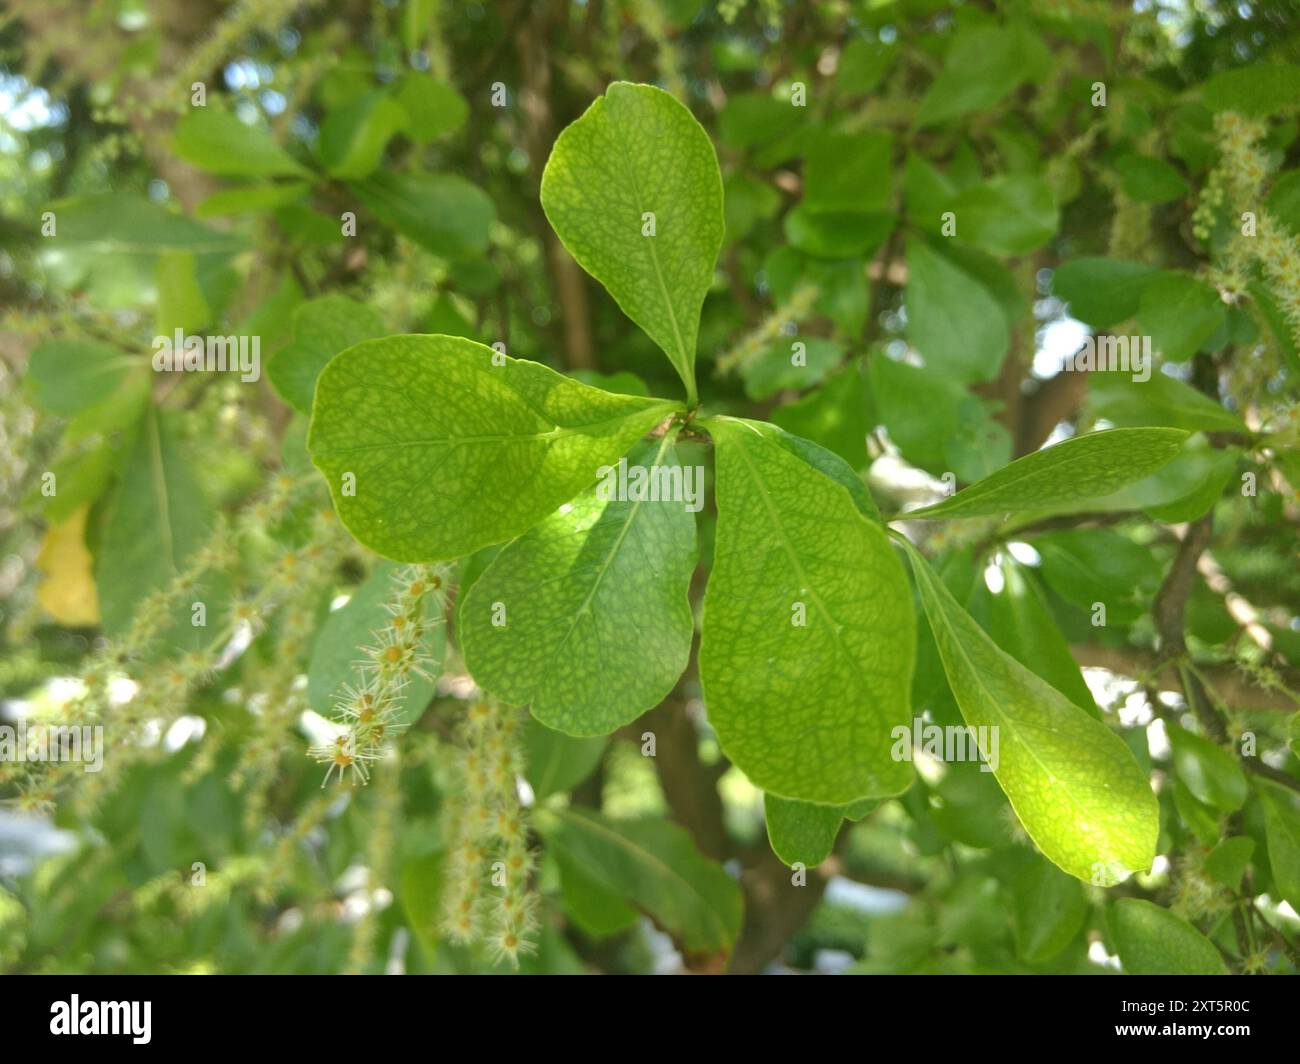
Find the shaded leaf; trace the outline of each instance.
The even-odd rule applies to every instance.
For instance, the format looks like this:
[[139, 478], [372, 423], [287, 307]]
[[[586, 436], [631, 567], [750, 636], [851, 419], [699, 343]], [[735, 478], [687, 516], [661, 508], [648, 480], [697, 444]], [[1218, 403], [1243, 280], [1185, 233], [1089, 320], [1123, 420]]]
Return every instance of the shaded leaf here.
[[[171, 583], [194, 553], [206, 543], [213, 524], [213, 510], [201, 491], [181, 451], [174, 420], [150, 406], [141, 419], [118, 484], [109, 501], [106, 519], [96, 551], [96, 582], [105, 634], [116, 637], [126, 631], [146, 595]], [[193, 629], [189, 623], [190, 603], [183, 603], [184, 624], [197, 639], [205, 629]]]
[[1189, 923], [1173, 913], [1145, 900], [1134, 898], [1118, 898], [1111, 907], [1109, 923], [1124, 970], [1133, 975], [1156, 975], [1160, 974], [1197, 975], [1227, 974], [1227, 968], [1214, 944]]
[[729, 951], [741, 928], [742, 901], [739, 886], [719, 865], [698, 853], [688, 833], [678, 825], [662, 820], [612, 820], [581, 809], [547, 810], [537, 813], [537, 824], [547, 842], [607, 891], [620, 895], [649, 915], [688, 950], [713, 953]]
[[264, 177], [305, 175], [309, 172], [281, 147], [266, 129], [247, 123], [217, 105], [189, 109], [176, 125], [173, 136], [174, 149], [181, 158], [202, 170], [218, 175]]
[[1010, 343], [1006, 320], [997, 302], [985, 287], [947, 258], [916, 238], [908, 242], [907, 255], [908, 274], [906, 296], [909, 336], [928, 365], [960, 382], [988, 380], [996, 376]]
[[491, 199], [476, 185], [456, 175], [381, 172], [351, 186], [360, 200], [380, 221], [433, 253], [452, 260], [480, 255], [487, 247], [490, 229], [496, 215]]
[[317, 377], [326, 364], [338, 353], [362, 341], [383, 336], [387, 330], [377, 313], [367, 306], [340, 294], [331, 294], [300, 304], [293, 312], [293, 341], [273, 355], [268, 368], [268, 376], [279, 395], [302, 413], [310, 414]]
[[583, 782], [595, 769], [604, 755], [607, 743], [604, 737], [592, 738], [576, 738], [547, 727], [530, 716], [525, 723], [523, 734], [525, 750], [526, 777], [534, 792], [535, 799], [539, 802], [552, 794], [566, 792]]

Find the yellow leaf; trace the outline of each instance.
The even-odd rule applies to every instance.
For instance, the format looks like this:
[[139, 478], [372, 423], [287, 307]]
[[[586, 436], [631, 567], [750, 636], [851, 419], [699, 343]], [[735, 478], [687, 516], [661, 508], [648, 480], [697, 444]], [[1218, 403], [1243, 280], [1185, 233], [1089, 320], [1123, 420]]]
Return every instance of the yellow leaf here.
[[67, 626], [85, 626], [97, 624], [99, 620], [98, 600], [93, 575], [93, 559], [85, 544], [84, 535], [89, 506], [82, 506], [65, 521], [47, 530], [36, 564], [44, 576], [37, 588], [36, 599], [56, 621]]

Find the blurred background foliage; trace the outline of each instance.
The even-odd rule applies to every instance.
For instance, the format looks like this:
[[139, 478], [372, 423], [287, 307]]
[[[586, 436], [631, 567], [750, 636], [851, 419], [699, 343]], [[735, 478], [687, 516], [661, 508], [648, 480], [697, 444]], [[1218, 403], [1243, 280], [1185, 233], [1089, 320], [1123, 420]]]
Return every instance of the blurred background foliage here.
[[[1151, 775], [1162, 805], [1161, 855], [1152, 871], [1105, 893], [1060, 873], [1033, 850], [993, 779], [970, 765], [921, 763], [912, 790], [850, 822], [800, 886], [767, 844], [761, 795], [717, 751], [692, 667], [671, 699], [610, 740], [572, 741], [489, 705], [528, 782], [499, 806], [528, 825], [535, 930], [523, 971], [830, 970], [905, 972], [1144, 971], [1177, 963], [1146, 948], [1185, 937], [1192, 966], [1294, 972], [1300, 903], [1297, 742], [1300, 311], [1300, 3], [1181, 0], [1015, 2], [700, 0], [456, 3], [445, 0], [10, 0], [0, 17], [0, 616], [5, 723], [103, 722], [105, 771], [0, 763], [0, 965], [17, 971], [510, 971], [510, 950], [449, 942], [446, 856], [468, 814], [456, 798], [476, 693], [455, 652], [454, 602], [491, 552], [444, 571], [394, 573], [340, 532], [303, 446], [315, 372], [338, 350], [367, 337], [405, 331], [462, 334], [619, 391], [675, 395], [669, 363], [564, 252], [539, 209], [538, 181], [555, 135], [615, 79], [658, 83], [687, 104], [714, 138], [725, 179], [727, 238], [700, 329], [699, 373], [705, 406], [770, 418], [848, 459], [891, 513], [971, 481], [1044, 444], [1099, 425], [1176, 425], [1196, 432], [1173, 465], [1097, 507], [1008, 528], [973, 522], [914, 530], [950, 586], [1006, 650], [1119, 730]], [[338, 687], [395, 614], [382, 607], [420, 575], [445, 582], [424, 625], [423, 672], [405, 688], [401, 733], [369, 767], [370, 786], [320, 786]], [[259, 337], [263, 379], [150, 372], [151, 338], [176, 331]], [[1159, 358], [1152, 382], [1061, 369], [1094, 331], [1151, 335]], [[960, 720], [924, 629], [914, 707], [942, 724]], [[712, 517], [700, 515], [706, 565]]]

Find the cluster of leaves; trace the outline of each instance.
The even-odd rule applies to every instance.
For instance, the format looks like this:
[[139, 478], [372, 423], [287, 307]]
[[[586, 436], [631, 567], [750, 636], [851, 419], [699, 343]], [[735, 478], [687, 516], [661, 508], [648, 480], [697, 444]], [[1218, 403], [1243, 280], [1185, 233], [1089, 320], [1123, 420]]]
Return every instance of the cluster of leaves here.
[[[94, 787], [64, 766], [0, 766], [22, 810], [98, 836], [14, 879], [0, 904], [23, 967], [375, 970], [397, 949], [407, 967], [478, 971], [503, 958], [539, 971], [648, 967], [639, 913], [667, 933], [690, 968], [746, 970], [848, 948], [863, 970], [1087, 971], [1111, 955], [1128, 971], [1293, 971], [1300, 909], [1300, 781], [1295, 752], [1300, 299], [1295, 54], [1206, 45], [1228, 23], [1278, 17], [1210, 7], [1173, 44], [1158, 15], [901, 2], [843, 14], [833, 5], [607, 4], [563, 16], [518, 4], [462, 22], [411, 0], [361, 30], [344, 17], [271, 4], [143, 80], [136, 51], [122, 52], [122, 113], [68, 121], [63, 150], [101, 142], [110, 119], [137, 137], [145, 162], [72, 161], [19, 203], [23, 283], [7, 321], [41, 341], [22, 353], [35, 422], [12, 536], [32, 567], [5, 637], [25, 649], [3, 679], [39, 723], [103, 721], [110, 749]], [[268, 383], [151, 370], [149, 335], [258, 336]], [[1111, 331], [1151, 338], [1150, 376], [1050, 366], [1056, 338]], [[706, 509], [601, 491], [601, 469], [708, 471]], [[897, 735], [918, 719], [999, 737], [980, 764], [900, 757]], [[897, 916], [867, 916], [819, 897], [836, 872], [913, 895]], [[304, 748], [338, 774], [378, 777], [366, 790], [320, 791]], [[199, 58], [234, 48], [223, 94], [196, 80]], [[145, 931], [161, 911], [183, 917], [166, 941]], [[33, 416], [17, 399], [5, 434]], [[446, 639], [443, 582], [456, 598]]]

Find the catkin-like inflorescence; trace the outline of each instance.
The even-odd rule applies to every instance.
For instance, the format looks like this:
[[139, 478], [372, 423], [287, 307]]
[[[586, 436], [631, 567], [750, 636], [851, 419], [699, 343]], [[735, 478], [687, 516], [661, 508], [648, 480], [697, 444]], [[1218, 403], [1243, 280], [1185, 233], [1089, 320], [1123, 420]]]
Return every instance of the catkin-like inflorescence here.
[[813, 284], [805, 283], [797, 287], [787, 300], [777, 308], [753, 330], [732, 347], [719, 355], [715, 367], [717, 373], [726, 374], [746, 366], [758, 358], [781, 338], [791, 324], [796, 324], [808, 317], [820, 295], [820, 290]]
[[404, 691], [414, 676], [431, 679], [434, 664], [428, 650], [428, 634], [445, 620], [447, 572], [441, 565], [414, 565], [395, 572], [392, 593], [384, 607], [390, 620], [372, 634], [372, 643], [362, 648], [354, 683], [343, 686], [336, 704], [335, 735], [311, 747], [308, 754], [327, 767], [323, 785], [337, 773], [340, 781], [348, 777], [352, 783], [368, 782], [370, 766], [379, 758], [385, 742], [401, 724], [399, 710]]
[[[103, 772], [86, 774], [75, 761], [27, 762], [24, 778], [17, 781], [23, 802], [35, 810], [46, 806], [65, 790], [83, 811], [90, 809], [117, 784], [128, 765], [159, 754], [161, 745], [140, 740], [148, 735], [164, 732], [185, 710], [193, 694], [230, 663], [238, 652], [232, 641], [244, 629], [255, 636], [273, 612], [319, 590], [346, 542], [337, 521], [322, 513], [311, 526], [311, 539], [301, 548], [287, 551], [266, 534], [281, 522], [311, 482], [280, 476], [231, 520], [219, 519], [205, 542], [193, 552], [171, 582], [142, 598], [124, 635], [96, 650], [82, 671], [80, 692], [61, 707], [62, 720], [82, 725], [104, 724], [111, 751]], [[202, 630], [213, 633], [200, 648], [162, 653], [180, 618], [192, 619], [193, 604], [207, 600], [216, 585], [235, 578], [248, 553], [276, 552], [271, 573], [253, 595], [235, 599], [218, 623]], [[286, 625], [282, 659], [298, 660], [292, 649], [294, 624]], [[201, 753], [187, 775], [191, 778], [211, 764]], [[309, 632], [314, 613], [299, 625], [300, 649]], [[255, 510], [262, 514], [258, 521], [249, 520]], [[279, 575], [292, 570], [292, 580]]]
[[[1296, 337], [1300, 340], [1300, 242], [1264, 208], [1264, 188], [1270, 172], [1269, 156], [1261, 145], [1268, 133], [1265, 123], [1226, 111], [1215, 117], [1216, 137], [1220, 153], [1219, 161], [1211, 172], [1193, 218], [1195, 236], [1208, 242], [1218, 215], [1225, 210], [1235, 231], [1215, 268], [1214, 281], [1235, 295], [1247, 286], [1251, 261], [1258, 261]], [[1239, 223], [1246, 212], [1256, 215], [1256, 224], [1253, 233]]]
[[454, 790], [445, 810], [449, 849], [442, 919], [443, 932], [456, 942], [485, 942], [494, 960], [518, 965], [520, 955], [535, 950], [538, 927], [538, 898], [532, 886], [537, 857], [530, 846], [527, 811], [519, 799], [518, 782], [524, 767], [519, 714], [487, 698], [471, 703], [462, 726], [463, 744], [457, 748]]

